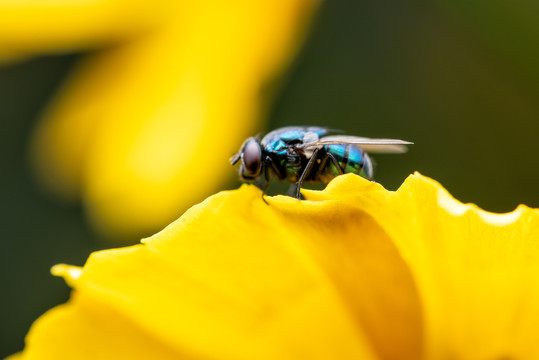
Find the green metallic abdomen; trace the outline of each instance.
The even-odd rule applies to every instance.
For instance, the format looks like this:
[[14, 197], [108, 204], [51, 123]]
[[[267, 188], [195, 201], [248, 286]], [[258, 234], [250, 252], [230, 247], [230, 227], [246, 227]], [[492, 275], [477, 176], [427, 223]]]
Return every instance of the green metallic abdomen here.
[[337, 164], [329, 157], [325, 165], [320, 169], [318, 181], [327, 182], [333, 178], [343, 173], [353, 173], [368, 179], [372, 179], [372, 163], [369, 157], [359, 146], [353, 145], [327, 145], [323, 149], [336, 160]]

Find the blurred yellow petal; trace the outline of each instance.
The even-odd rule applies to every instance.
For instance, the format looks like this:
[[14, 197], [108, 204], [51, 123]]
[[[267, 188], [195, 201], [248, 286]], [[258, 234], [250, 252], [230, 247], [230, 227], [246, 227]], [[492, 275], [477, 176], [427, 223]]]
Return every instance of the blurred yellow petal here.
[[23, 359], [23, 357], [21, 353], [17, 353], [13, 354], [5, 358], [5, 360], [19, 360]]
[[84, 268], [59, 265], [53, 269], [75, 288], [69, 303], [51, 310], [34, 324], [28, 336], [23, 358], [147, 358], [284, 359], [467, 359], [536, 358], [535, 326], [539, 321], [539, 290], [535, 283], [539, 273], [539, 211], [522, 206], [510, 214], [492, 214], [454, 200], [437, 182], [416, 174], [409, 177], [396, 193], [354, 175], [339, 176], [323, 191], [305, 191], [307, 202], [281, 196], [268, 198], [269, 206], [262, 201], [259, 190], [252, 186], [218, 194], [197, 205], [161, 232], [135, 246], [93, 253]]
[[277, 74], [291, 57], [304, 28], [304, 24], [316, 1], [302, 0], [276, 2], [267, 1], [195, 2], [183, 4], [158, 27], [149, 32], [87, 58], [51, 106], [35, 137], [33, 155], [42, 178], [55, 192], [68, 199], [76, 199], [81, 192], [91, 218], [98, 228], [111, 235], [127, 236], [154, 231], [178, 216], [181, 211], [210, 193], [223, 181], [223, 174], [230, 171], [227, 159], [247, 135], [253, 133], [261, 116], [261, 91], [265, 83]]
[[174, 1], [105, 0], [0, 0], [0, 58], [4, 53], [22, 55], [46, 52], [55, 52], [79, 50], [98, 47], [129, 38], [159, 26], [170, 14], [178, 11], [179, 3]]

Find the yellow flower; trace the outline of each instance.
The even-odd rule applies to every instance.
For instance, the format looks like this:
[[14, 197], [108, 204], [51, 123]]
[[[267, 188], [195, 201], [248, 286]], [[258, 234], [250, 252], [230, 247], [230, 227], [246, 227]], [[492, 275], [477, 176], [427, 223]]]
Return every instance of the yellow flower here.
[[394, 193], [381, 186], [354, 175], [339, 176], [323, 191], [304, 191], [308, 202], [282, 196], [268, 198], [269, 206], [262, 201], [260, 191], [253, 186], [244, 186], [239, 190], [219, 193], [193, 208], [161, 232], [135, 246], [93, 253], [83, 268], [58, 264], [52, 271], [64, 277], [74, 289], [70, 302], [53, 309], [35, 322], [27, 338], [27, 346], [19, 356], [23, 359], [193, 358], [216, 359], [494, 359], [539, 358], [539, 351], [535, 341], [539, 312], [539, 211], [521, 206], [509, 214], [494, 214], [458, 202], [433, 180], [414, 174]]
[[93, 222], [108, 234], [128, 236], [155, 231], [174, 219], [184, 210], [214, 191], [229, 169], [228, 159], [245, 137], [253, 133], [261, 116], [264, 85], [285, 66], [297, 46], [307, 20], [318, 0], [146, 1], [109, 0], [105, 1], [34, 1], [0, 0], [0, 57], [15, 58], [37, 53], [82, 50], [99, 50], [86, 56], [49, 108], [34, 137], [32, 155], [42, 179], [56, 193], [69, 201], [81, 197]]

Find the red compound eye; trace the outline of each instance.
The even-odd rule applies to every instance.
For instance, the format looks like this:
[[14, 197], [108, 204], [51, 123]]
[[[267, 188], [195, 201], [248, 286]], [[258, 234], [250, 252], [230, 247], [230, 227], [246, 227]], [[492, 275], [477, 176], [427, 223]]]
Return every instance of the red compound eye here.
[[261, 164], [261, 157], [262, 157], [260, 144], [257, 140], [253, 138], [248, 140], [245, 145], [242, 151], [242, 158], [244, 170], [243, 175], [249, 177], [255, 177], [259, 175]]

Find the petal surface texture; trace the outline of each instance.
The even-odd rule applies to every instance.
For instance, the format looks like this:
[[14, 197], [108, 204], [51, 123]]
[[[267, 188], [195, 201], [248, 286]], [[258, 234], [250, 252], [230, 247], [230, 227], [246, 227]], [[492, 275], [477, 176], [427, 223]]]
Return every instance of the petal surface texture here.
[[322, 192], [309, 191], [307, 195], [310, 199], [320, 201], [326, 200], [351, 202], [356, 206], [366, 210], [387, 232], [407, 264], [412, 274], [421, 299], [425, 338], [425, 355], [427, 359], [496, 359], [539, 358], [535, 337], [536, 326], [539, 322], [539, 289], [535, 280], [539, 273], [539, 210], [521, 205], [511, 213], [497, 214], [486, 212], [471, 204], [463, 204], [454, 199], [440, 184], [417, 173], [408, 178], [396, 192], [388, 192], [378, 184], [368, 183], [356, 177], [339, 177]]
[[83, 268], [65, 265], [56, 265], [52, 272], [63, 277], [74, 289], [71, 299], [38, 319], [29, 333], [22, 359], [169, 358], [249, 359], [420, 359], [534, 358], [538, 355], [535, 344], [535, 325], [539, 320], [539, 292], [533, 281], [539, 273], [539, 211], [521, 206], [512, 213], [497, 215], [457, 202], [435, 181], [415, 173], [394, 193], [381, 186], [354, 175], [339, 176], [323, 191], [305, 191], [306, 201], [280, 196], [268, 198], [269, 206], [264, 203], [257, 187], [244, 185], [239, 190], [219, 193], [187, 211], [182, 217], [157, 234], [134, 246], [93, 253]]
[[[318, 1], [308, 0], [274, 1], [201, 1], [189, 2], [159, 1], [155, 4], [147, 1], [48, 1], [0, 1], [0, 19], [7, 18], [5, 23], [0, 22], [0, 44], [16, 53], [94, 49], [92, 53], [83, 57], [72, 75], [52, 102], [35, 134], [32, 147], [32, 158], [44, 183], [59, 196], [71, 201], [82, 200], [93, 223], [106, 234], [116, 237], [149, 235], [169, 223], [186, 209], [214, 192], [232, 170], [227, 160], [237, 150], [244, 139], [258, 130], [263, 117], [263, 108], [268, 98], [265, 87], [287, 64], [298, 48], [308, 20]], [[37, 23], [25, 27], [21, 19], [35, 19]]]

